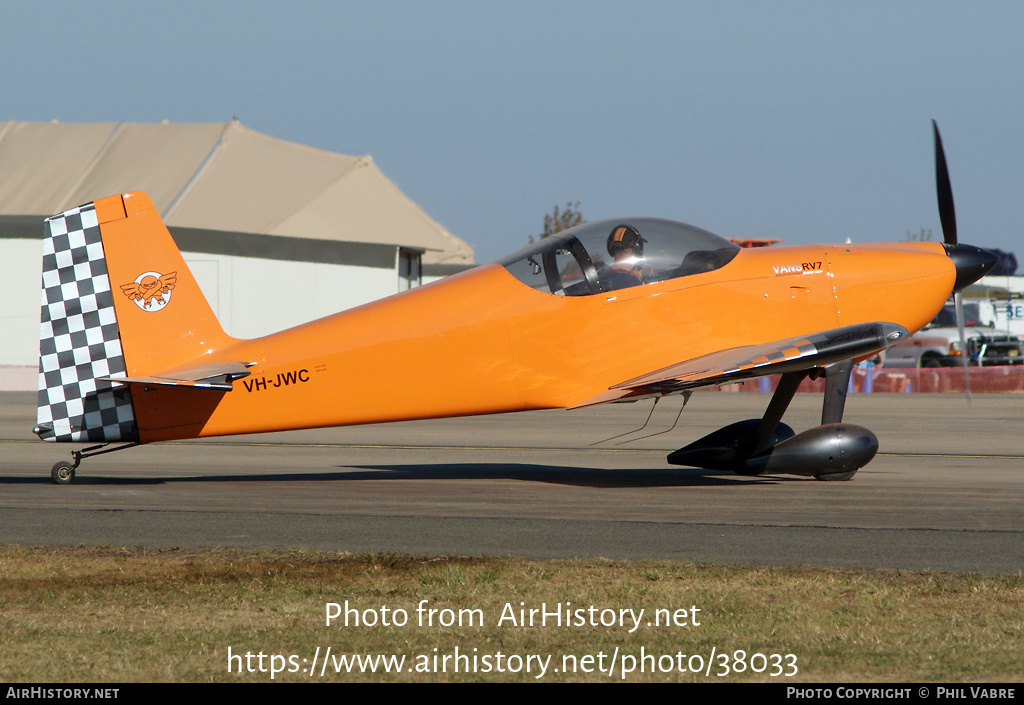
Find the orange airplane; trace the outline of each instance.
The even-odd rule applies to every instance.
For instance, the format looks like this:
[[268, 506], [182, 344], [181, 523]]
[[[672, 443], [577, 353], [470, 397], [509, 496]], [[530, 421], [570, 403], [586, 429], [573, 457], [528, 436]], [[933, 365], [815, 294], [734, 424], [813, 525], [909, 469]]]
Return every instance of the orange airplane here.
[[[47, 441], [93, 444], [52, 467], [52, 480], [70, 484], [81, 459], [155, 441], [591, 405], [659, 397], [781, 372], [781, 381], [762, 418], [731, 424], [669, 455], [669, 463], [749, 474], [788, 473], [828, 480], [848, 479], [875, 455], [878, 440], [868, 429], [841, 422], [853, 362], [873, 356], [929, 322], [951, 295], [987, 272], [996, 261], [988, 251], [957, 243], [952, 197], [939, 135], [935, 127], [936, 169], [945, 244], [918, 242], [863, 245], [794, 246], [745, 249], [701, 229], [668, 220], [628, 218], [586, 223], [546, 238], [496, 262], [394, 296], [262, 338], [241, 341], [224, 333], [148, 196], [137, 192], [104, 198], [46, 219], [45, 234], [37, 435]], [[822, 425], [798, 434], [780, 421], [800, 381], [822, 375], [826, 378]]]

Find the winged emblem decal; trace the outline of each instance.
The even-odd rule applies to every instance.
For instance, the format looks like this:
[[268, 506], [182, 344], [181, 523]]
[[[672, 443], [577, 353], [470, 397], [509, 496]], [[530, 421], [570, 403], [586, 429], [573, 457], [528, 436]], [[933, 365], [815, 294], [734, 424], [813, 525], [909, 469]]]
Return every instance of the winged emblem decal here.
[[140, 274], [133, 283], [121, 285], [121, 289], [141, 310], [149, 312], [159, 311], [169, 303], [176, 281], [176, 272], [171, 272], [166, 274], [151, 271]]

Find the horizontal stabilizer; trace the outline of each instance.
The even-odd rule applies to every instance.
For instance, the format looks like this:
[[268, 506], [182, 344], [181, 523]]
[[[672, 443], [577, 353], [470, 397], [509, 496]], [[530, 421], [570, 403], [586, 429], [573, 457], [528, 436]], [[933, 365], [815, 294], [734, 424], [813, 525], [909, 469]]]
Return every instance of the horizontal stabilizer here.
[[176, 370], [145, 377], [101, 377], [96, 380], [114, 385], [134, 384], [159, 385], [228, 391], [232, 390], [232, 382], [250, 375], [248, 368], [256, 363], [228, 362], [230, 363], [218, 363]]
[[901, 326], [883, 322], [874, 322], [836, 328], [810, 335], [723, 350], [672, 365], [612, 386], [609, 390], [581, 404], [576, 408], [602, 403], [666, 395], [704, 387], [712, 387], [758, 377], [810, 369], [846, 360], [873, 355], [903, 339], [909, 332]]

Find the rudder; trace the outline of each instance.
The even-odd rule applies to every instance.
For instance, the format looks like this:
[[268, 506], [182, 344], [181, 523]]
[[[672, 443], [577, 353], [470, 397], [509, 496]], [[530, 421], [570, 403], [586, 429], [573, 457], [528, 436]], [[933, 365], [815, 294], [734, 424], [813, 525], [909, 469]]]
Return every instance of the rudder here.
[[45, 220], [44, 232], [38, 403], [36, 434], [47, 441], [137, 441], [138, 435], [129, 389], [125, 388], [99, 387], [96, 378], [125, 376], [126, 370], [95, 205], [89, 203]]

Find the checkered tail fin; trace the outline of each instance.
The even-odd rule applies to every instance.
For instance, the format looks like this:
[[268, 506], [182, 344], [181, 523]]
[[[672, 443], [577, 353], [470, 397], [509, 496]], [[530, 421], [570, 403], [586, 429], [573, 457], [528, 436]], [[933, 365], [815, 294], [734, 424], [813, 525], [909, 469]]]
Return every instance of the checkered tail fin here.
[[145, 388], [138, 380], [189, 370], [219, 362], [216, 354], [237, 341], [226, 336], [149, 197], [138, 192], [105, 198], [70, 210], [45, 220], [44, 240], [37, 435], [46, 440], [74, 442], [140, 441], [137, 405]]
[[36, 433], [42, 439], [52, 441], [137, 441], [138, 435], [129, 388], [98, 384], [96, 378], [125, 376], [126, 368], [95, 205], [89, 203], [47, 219], [44, 226], [38, 405]]

